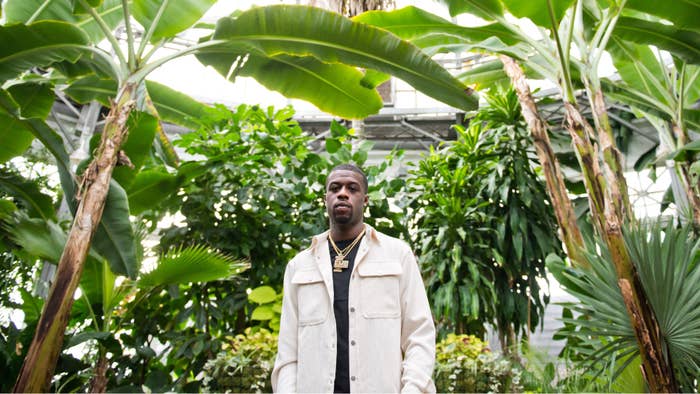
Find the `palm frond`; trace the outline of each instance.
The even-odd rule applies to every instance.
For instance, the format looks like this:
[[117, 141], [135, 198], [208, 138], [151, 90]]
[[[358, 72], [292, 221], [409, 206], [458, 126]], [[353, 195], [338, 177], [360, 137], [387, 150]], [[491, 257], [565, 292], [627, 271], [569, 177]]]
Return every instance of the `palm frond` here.
[[[688, 378], [698, 371], [700, 363], [700, 275], [700, 241], [689, 225], [675, 227], [671, 224], [662, 225], [659, 220], [650, 220], [626, 227], [624, 234], [625, 242], [637, 270], [639, 278], [660, 326], [662, 337], [682, 388], [693, 389], [693, 380]], [[575, 324], [578, 328], [572, 335], [584, 341], [586, 345], [592, 345], [594, 350], [588, 359], [588, 367], [604, 368], [605, 360], [623, 357], [635, 357], [639, 351], [617, 282], [617, 277], [608, 251], [603, 244], [589, 245], [586, 255], [591, 268], [583, 269], [567, 268], [559, 269], [559, 275], [573, 286], [567, 286], [567, 291], [579, 299], [580, 303], [570, 308], [586, 317], [579, 319], [566, 319], [567, 324]], [[612, 376], [618, 376], [627, 363], [620, 363]]]
[[142, 275], [137, 282], [137, 286], [143, 288], [165, 285], [195, 282], [204, 282], [222, 279], [237, 275], [249, 268], [249, 263], [243, 260], [234, 259], [217, 251], [212, 250], [202, 244], [174, 250], [161, 256], [155, 268], [151, 271]]

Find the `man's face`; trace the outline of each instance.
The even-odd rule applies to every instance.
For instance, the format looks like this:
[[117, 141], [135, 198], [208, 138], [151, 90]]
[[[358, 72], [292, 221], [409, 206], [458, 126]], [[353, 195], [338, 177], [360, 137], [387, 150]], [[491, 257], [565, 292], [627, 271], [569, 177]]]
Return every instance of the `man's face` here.
[[328, 214], [332, 223], [351, 226], [362, 222], [363, 218], [363, 209], [368, 200], [361, 175], [355, 172], [347, 170], [337, 170], [328, 175], [325, 201]]

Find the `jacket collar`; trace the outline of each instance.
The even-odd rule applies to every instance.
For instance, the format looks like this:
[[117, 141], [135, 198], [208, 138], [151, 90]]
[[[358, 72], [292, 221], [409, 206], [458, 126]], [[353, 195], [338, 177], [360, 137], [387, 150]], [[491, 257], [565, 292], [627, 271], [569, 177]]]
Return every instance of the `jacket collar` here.
[[[317, 235], [312, 238], [311, 246], [310, 247], [315, 255], [319, 255], [319, 247], [323, 246], [327, 243], [330, 232], [330, 230], [328, 230], [323, 233]], [[366, 239], [380, 246], [381, 243], [378, 231], [373, 227], [365, 222], [365, 230], [367, 236], [362, 241], [363, 244]]]

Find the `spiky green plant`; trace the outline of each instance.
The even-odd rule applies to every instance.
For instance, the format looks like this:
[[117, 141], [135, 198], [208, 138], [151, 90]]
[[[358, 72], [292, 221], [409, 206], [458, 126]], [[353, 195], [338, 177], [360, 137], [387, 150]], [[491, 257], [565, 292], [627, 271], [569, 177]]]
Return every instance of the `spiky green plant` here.
[[[691, 226], [676, 227], [673, 223], [662, 224], [658, 218], [629, 226], [624, 233], [625, 242], [638, 271], [640, 282], [649, 299], [650, 305], [658, 322], [665, 352], [664, 356], [673, 366], [682, 391], [697, 391], [697, 380], [700, 375], [700, 283], [700, 239], [694, 234]], [[591, 252], [596, 248], [590, 248], [587, 257], [590, 264], [590, 269], [577, 269], [565, 267], [562, 262], [549, 261], [548, 266], [569, 293], [577, 297], [580, 302], [566, 304], [572, 310], [580, 314], [579, 318], [564, 318], [565, 323], [576, 326], [576, 330], [569, 330], [565, 333], [569, 338], [578, 340], [577, 350], [585, 354], [584, 364], [599, 371], [613, 358], [628, 360], [618, 365], [614, 378], [638, 355], [639, 351], [623, 301], [609, 253], [605, 247], [596, 245], [600, 253]]]

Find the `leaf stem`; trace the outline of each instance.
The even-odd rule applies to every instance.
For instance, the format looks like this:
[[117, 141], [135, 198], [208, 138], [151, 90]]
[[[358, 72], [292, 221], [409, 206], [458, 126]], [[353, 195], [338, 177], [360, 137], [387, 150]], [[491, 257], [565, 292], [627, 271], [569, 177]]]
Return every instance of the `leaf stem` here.
[[151, 24], [147, 28], [142, 38], [139, 46], [138, 53], [139, 58], [141, 58], [144, 52], [146, 47], [152, 36], [167, 6], [168, 6], [169, 0], [163, 0]]
[[113, 33], [102, 18], [100, 16], [87, 2], [86, 0], [78, 0], [83, 7], [87, 10], [96, 22], [105, 35], [105, 37], [110, 43], [118, 59], [123, 70], [128, 69], [128, 63]]
[[553, 37], [555, 38], [557, 49], [559, 55], [558, 57], [562, 72], [563, 82], [562, 87], [566, 96], [566, 101], [573, 104], [576, 100], [574, 95], [574, 91], [570, 75], [569, 64], [565, 61], [565, 57], [560, 38], [557, 29], [557, 24], [552, 3], [552, 0], [547, 0], [548, 9], [552, 26], [551, 25]]
[[122, 10], [123, 10], [125, 26], [127, 34], [128, 60], [129, 70], [134, 71], [136, 67], [136, 56], [134, 50], [134, 40], [135, 40], [132, 27], [131, 22], [129, 7], [129, 0], [122, 0]]
[[51, 4], [53, 0], [45, 0], [25, 23], [26, 25], [33, 23], [46, 8]]

